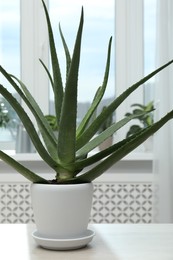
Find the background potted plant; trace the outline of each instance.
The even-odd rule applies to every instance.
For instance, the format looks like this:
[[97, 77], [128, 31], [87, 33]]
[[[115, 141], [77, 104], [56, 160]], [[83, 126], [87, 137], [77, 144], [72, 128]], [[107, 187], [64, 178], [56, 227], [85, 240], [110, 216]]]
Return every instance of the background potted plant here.
[[65, 52], [66, 62], [66, 84], [63, 86], [59, 64], [55, 46], [51, 24], [46, 6], [43, 0], [42, 0], [48, 27], [52, 70], [52, 74], [42, 61], [41, 62], [50, 80], [55, 99], [55, 114], [58, 127], [58, 137], [55, 136], [48, 122], [34, 98], [30, 93], [25, 85], [17, 78], [9, 73], [0, 65], [0, 71], [26, 104], [35, 118], [38, 126], [41, 137], [29, 116], [11, 93], [2, 85], [0, 85], [0, 93], [11, 105], [17, 113], [30, 137], [38, 153], [42, 158], [55, 172], [55, 178], [52, 180], [48, 180], [27, 168], [2, 151], [0, 151], [0, 158], [15, 169], [21, 174], [32, 182], [31, 189], [32, 202], [37, 229], [33, 234], [34, 237], [41, 246], [56, 249], [62, 249], [77, 248], [85, 245], [93, 238], [93, 232], [87, 229], [91, 206], [92, 198], [92, 181], [104, 173], [107, 169], [120, 160], [158, 130], [173, 117], [173, 111], [170, 112], [157, 122], [133, 135], [118, 142], [103, 151], [91, 155], [88, 153], [135, 117], [132, 115], [128, 116], [113, 124], [100, 134], [96, 136], [95, 135], [102, 124], [132, 92], [161, 70], [170, 65], [173, 61], [167, 63], [139, 81], [130, 87], [123, 93], [109, 104], [97, 117], [91, 120], [103, 96], [106, 89], [108, 79], [110, 62], [112, 37], [109, 41], [105, 72], [103, 76], [103, 83], [98, 89], [88, 111], [77, 128], [76, 124], [78, 76], [81, 48], [81, 44], [84, 16], [82, 7], [80, 20], [73, 52], [71, 56], [60, 27], [59, 30]]
[[[0, 99], [0, 131], [1, 129], [0, 136], [0, 140], [1, 144], [0, 145], [0, 149], [4, 149], [4, 147], [3, 143], [4, 141], [7, 151], [8, 149], [7, 147], [9, 147], [13, 149], [15, 145], [15, 142], [17, 130], [18, 121], [17, 116], [15, 112], [6, 100], [2, 97]], [[7, 144], [7, 142], [9, 146], [6, 146]]]
[[[137, 122], [138, 120], [138, 123], [131, 125], [126, 135], [126, 137], [132, 136], [132, 135], [137, 133], [137, 132], [150, 126], [154, 123], [154, 112], [153, 114], [154, 108], [153, 101], [150, 101], [145, 105], [137, 103], [135, 104], [133, 104], [130, 106], [134, 108], [132, 112], [129, 112], [124, 115], [127, 116], [136, 115], [136, 117], [133, 121], [135, 120]], [[153, 136], [150, 136], [141, 146], [144, 151], [151, 151], [153, 146]], [[142, 115], [140, 114], [143, 112], [147, 112]]]
[[10, 120], [10, 117], [9, 112], [3, 101], [0, 101], [0, 127], [2, 128], [6, 128]]
[[[127, 117], [131, 116], [136, 114], [135, 121], [138, 120], [139, 122], [139, 124], [133, 124], [128, 131], [126, 135], [126, 137], [128, 137], [147, 127], [152, 125], [154, 123], [153, 114], [154, 107], [153, 105], [153, 101], [152, 101], [145, 105], [137, 103], [136, 104], [132, 104], [131, 107], [135, 107], [132, 112], [129, 112], [124, 115]], [[145, 112], [144, 113], [144, 114], [141, 113]]]

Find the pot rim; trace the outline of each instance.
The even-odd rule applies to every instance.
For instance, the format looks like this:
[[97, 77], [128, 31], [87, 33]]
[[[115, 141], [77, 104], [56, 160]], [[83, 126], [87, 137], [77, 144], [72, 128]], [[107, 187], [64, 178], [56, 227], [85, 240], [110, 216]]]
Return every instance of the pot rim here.
[[65, 187], [70, 186], [80, 186], [93, 185], [93, 183], [91, 182], [87, 183], [78, 183], [70, 184], [72, 183], [66, 184], [61, 183], [63, 184], [60, 183], [31, 183], [32, 186], [37, 185], [44, 186], [42, 185], [47, 186], [62, 186], [60, 187], [65, 186]]

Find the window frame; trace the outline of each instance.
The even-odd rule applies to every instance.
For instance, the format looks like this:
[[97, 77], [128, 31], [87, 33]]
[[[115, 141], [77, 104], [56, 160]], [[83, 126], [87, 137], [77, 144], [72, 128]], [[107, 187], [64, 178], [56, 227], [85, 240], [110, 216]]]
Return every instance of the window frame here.
[[[129, 87], [136, 82], [141, 79], [144, 75], [144, 54], [143, 31], [143, 11], [144, 13], [143, 4], [143, 0], [140, 1], [136, 0], [127, 1], [125, 0], [115, 0], [115, 33], [116, 37], [115, 52], [116, 56], [115, 61], [115, 67], [116, 95], [118, 96]], [[126, 99], [121, 105], [117, 111], [117, 121], [123, 118], [125, 114], [131, 110], [130, 107], [133, 103], [144, 103], [144, 90], [142, 86], [141, 86]], [[116, 138], [121, 139], [124, 137], [127, 131], [126, 126], [121, 133], [116, 134]]]
[[[39, 61], [40, 58], [48, 67], [49, 55], [49, 47], [48, 38], [47, 27], [43, 10], [43, 6], [41, 1], [29, 0], [22, 0], [20, 1], [21, 19], [21, 79], [30, 91], [37, 101], [42, 110], [44, 114], [47, 114], [49, 110], [49, 102], [48, 98], [49, 94], [49, 83], [48, 78], [45, 72], [43, 67]], [[48, 5], [48, 0], [44, 0], [46, 5]], [[23, 106], [27, 109], [24, 103]], [[31, 49], [31, 52], [27, 51]]]

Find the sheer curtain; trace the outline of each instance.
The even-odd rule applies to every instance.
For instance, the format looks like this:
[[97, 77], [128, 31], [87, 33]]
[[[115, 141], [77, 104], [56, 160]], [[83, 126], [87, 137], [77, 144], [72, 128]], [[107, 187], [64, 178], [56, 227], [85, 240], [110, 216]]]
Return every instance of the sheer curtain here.
[[[154, 168], [153, 166], [154, 174], [154, 217], [153, 222], [169, 223], [173, 222], [173, 122], [170, 122], [160, 130], [154, 137]], [[156, 41], [156, 63], [157, 67], [165, 63], [173, 58], [173, 0], [157, 0], [157, 18]], [[162, 72], [156, 77], [156, 81], [155, 98], [157, 111], [156, 114], [156, 119], [160, 118], [164, 114], [173, 108], [173, 65]]]

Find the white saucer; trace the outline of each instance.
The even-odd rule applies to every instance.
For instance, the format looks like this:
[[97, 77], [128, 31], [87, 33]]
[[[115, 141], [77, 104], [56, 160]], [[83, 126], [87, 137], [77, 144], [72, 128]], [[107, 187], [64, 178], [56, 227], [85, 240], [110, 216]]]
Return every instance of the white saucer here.
[[53, 239], [42, 237], [39, 234], [37, 230], [32, 233], [32, 235], [35, 240], [37, 244], [44, 248], [54, 250], [69, 250], [81, 248], [86, 246], [93, 238], [95, 234], [95, 232], [91, 230], [87, 229], [85, 233], [79, 237], [78, 238], [64, 239]]

